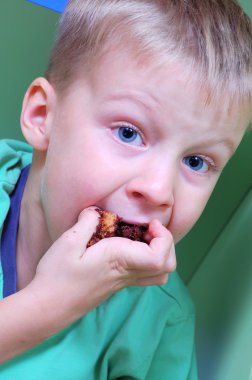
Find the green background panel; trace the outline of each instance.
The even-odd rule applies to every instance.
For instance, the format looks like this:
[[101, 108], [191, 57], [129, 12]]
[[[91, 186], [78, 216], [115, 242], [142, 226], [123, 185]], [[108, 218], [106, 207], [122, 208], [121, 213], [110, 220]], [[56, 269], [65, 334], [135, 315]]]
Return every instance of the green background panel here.
[[216, 240], [190, 282], [189, 288], [197, 308], [197, 345], [200, 379], [205, 380], [252, 380], [249, 376], [252, 371], [252, 304], [251, 300], [252, 288], [252, 236], [251, 232], [252, 206], [252, 189], [251, 189]]
[[1, 118], [0, 137], [21, 138], [21, 134], [19, 124], [19, 119], [23, 96], [31, 81], [37, 77], [43, 75], [47, 62], [51, 45], [52, 43], [58, 17], [58, 13], [28, 2], [24, 0], [0, 0], [0, 42], [1, 60], [0, 81], [1, 85], [0, 100], [0, 112]]

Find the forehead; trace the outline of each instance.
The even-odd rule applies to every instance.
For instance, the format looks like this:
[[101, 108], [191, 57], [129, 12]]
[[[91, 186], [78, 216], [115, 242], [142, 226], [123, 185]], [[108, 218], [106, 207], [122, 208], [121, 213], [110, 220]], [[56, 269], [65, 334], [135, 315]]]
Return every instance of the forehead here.
[[78, 72], [74, 85], [80, 87], [87, 84], [91, 90], [93, 99], [98, 108], [113, 104], [121, 111], [126, 103], [133, 114], [136, 108], [141, 108], [142, 113], [154, 121], [153, 125], [163, 125], [167, 123], [174, 124], [174, 128], [186, 128], [193, 125], [198, 127], [198, 134], [205, 130], [220, 134], [236, 135], [235, 140], [240, 140], [245, 131], [248, 120], [248, 113], [242, 112], [240, 107], [230, 103], [229, 95], [224, 93], [215, 98], [211, 95], [210, 86], [206, 86], [206, 82], [203, 82], [197, 70], [192, 70], [191, 66], [185, 62], [161, 62], [150, 54], [141, 56], [129, 49], [121, 49], [116, 51], [111, 51], [101, 56], [87, 76]]
[[98, 62], [91, 74], [91, 79], [93, 87], [99, 91], [101, 95], [109, 93], [114, 94], [127, 92], [134, 97], [134, 95], [144, 98], [151, 95], [152, 100], [158, 103], [166, 102], [175, 105], [180, 98], [182, 108], [185, 103], [189, 104], [196, 110], [207, 112], [209, 109], [214, 110], [219, 117], [233, 118], [235, 115], [246, 114], [245, 109], [241, 110], [241, 106], [231, 101], [228, 93], [223, 92], [214, 97], [214, 92], [208, 84], [204, 77], [201, 76], [199, 71], [192, 67], [189, 62], [170, 61], [165, 63], [157, 59], [150, 54], [141, 56], [127, 49], [123, 49], [118, 52], [113, 51], [103, 56]]

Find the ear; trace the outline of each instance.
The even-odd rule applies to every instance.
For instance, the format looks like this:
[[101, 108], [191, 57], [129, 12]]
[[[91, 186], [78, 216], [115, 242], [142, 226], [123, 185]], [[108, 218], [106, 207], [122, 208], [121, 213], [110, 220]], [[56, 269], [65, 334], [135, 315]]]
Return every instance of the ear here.
[[23, 102], [21, 117], [21, 127], [23, 135], [29, 144], [33, 146], [34, 149], [41, 151], [47, 150], [53, 121], [57, 98], [55, 91], [50, 83], [46, 79], [41, 77], [34, 80], [26, 92]]

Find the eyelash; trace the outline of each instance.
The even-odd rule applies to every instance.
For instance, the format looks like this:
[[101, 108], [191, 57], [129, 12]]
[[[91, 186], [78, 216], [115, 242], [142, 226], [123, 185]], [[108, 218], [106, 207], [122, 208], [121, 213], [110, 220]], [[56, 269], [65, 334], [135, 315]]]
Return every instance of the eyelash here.
[[213, 159], [207, 156], [201, 155], [200, 157], [208, 164], [211, 169], [212, 170], [216, 172], [220, 171], [219, 170], [219, 167], [218, 167]]
[[142, 141], [142, 144], [140, 145], [136, 145], [125, 142], [123, 142], [117, 135], [117, 139], [118, 139], [123, 143], [127, 145], [136, 146], [141, 147], [146, 145], [145, 142], [145, 138], [141, 130], [132, 124], [128, 122], [121, 122], [113, 126], [112, 130], [114, 131], [118, 131], [122, 128], [128, 128], [130, 129], [139, 135]]
[[200, 175], [208, 173], [211, 171], [214, 172], [219, 172], [220, 169], [216, 164], [213, 159], [207, 156], [198, 154], [191, 154], [193, 155], [189, 155], [183, 158], [183, 160], [184, 164], [187, 159], [195, 158], [199, 158], [204, 161], [205, 165], [206, 163], [208, 167], [208, 170], [201, 172], [203, 171], [198, 170], [194, 170], [191, 168], [192, 171], [195, 172]]

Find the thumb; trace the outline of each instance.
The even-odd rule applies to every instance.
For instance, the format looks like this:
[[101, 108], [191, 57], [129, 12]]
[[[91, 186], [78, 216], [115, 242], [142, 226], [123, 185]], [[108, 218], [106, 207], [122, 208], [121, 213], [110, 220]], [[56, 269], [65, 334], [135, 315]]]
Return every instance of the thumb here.
[[83, 210], [79, 215], [77, 223], [72, 227], [65, 233], [74, 244], [75, 248], [83, 250], [84, 247], [86, 247], [93, 234], [94, 234], [99, 223], [100, 216], [95, 207], [90, 207], [88, 208]]

